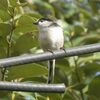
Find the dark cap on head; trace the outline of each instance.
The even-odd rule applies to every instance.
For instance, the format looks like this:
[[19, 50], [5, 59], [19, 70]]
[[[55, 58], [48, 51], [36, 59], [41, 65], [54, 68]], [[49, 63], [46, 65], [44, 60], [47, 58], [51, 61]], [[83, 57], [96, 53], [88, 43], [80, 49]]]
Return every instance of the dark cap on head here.
[[41, 21], [46, 21], [44, 20], [50, 21], [54, 21], [48, 18], [42, 18], [38, 20], [38, 22]]
[[33, 24], [38, 25], [39, 22], [42, 21], [54, 21], [48, 18], [40, 18], [38, 21], [33, 23]]

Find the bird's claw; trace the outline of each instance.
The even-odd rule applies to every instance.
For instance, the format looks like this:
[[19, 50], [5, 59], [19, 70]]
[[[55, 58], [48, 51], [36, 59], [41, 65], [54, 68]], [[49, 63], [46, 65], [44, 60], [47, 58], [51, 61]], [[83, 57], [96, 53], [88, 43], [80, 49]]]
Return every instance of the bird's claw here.
[[46, 51], [51, 52], [54, 56], [54, 52], [50, 49], [49, 49]]
[[67, 54], [66, 49], [63, 47], [59, 48], [62, 50]]

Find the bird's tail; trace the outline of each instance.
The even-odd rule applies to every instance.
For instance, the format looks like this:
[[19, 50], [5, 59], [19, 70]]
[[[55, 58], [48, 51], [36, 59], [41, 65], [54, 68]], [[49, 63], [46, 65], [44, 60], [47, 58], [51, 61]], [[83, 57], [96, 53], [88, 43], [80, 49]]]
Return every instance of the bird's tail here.
[[55, 59], [51, 60], [49, 60], [48, 63], [48, 72], [49, 70], [48, 74], [48, 78], [47, 82], [48, 84], [53, 82], [54, 80], [55, 68]]

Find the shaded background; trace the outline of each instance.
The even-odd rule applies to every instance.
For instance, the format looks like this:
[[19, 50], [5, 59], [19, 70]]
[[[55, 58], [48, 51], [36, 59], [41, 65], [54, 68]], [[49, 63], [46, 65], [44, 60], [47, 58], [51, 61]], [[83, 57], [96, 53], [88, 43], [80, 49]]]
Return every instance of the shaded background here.
[[[38, 53], [42, 52], [42, 51], [39, 46], [38, 41], [38, 32], [37, 27], [32, 24], [37, 20], [42, 17], [48, 17], [54, 20], [57, 20], [63, 29], [64, 30], [65, 44], [64, 43], [65, 48], [73, 47], [81, 45], [90, 44], [100, 42], [100, 1], [98, 0], [0, 0], [0, 58], [4, 58], [13, 56], [24, 55], [32, 53]], [[100, 98], [100, 53], [93, 53], [95, 54], [91, 54], [82, 56], [78, 56], [67, 58], [65, 58], [57, 60], [56, 65], [55, 83], [63, 83], [65, 84], [67, 88], [65, 93], [63, 94], [45, 94], [25, 92], [4, 92], [0, 91], [0, 99], [5, 100], [99, 100]], [[27, 82], [36, 83], [46, 83], [48, 70], [47, 69], [47, 62], [39, 62], [41, 63], [37, 63], [17, 66], [17, 67], [5, 69], [0, 69], [0, 80], [3, 81]]]

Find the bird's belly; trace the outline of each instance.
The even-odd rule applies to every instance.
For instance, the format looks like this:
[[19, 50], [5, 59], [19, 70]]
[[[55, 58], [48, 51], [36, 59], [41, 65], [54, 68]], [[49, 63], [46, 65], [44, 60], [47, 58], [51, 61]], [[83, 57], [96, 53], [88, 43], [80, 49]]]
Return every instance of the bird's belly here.
[[[40, 34], [40, 36], [39, 36], [40, 45], [44, 51], [48, 51], [48, 50], [57, 50], [60, 49], [61, 47], [63, 47], [63, 33], [60, 34], [59, 33], [53, 33], [53, 32], [50, 32], [50, 33], [43, 33], [43, 34]], [[52, 34], [51, 34], [52, 33]]]

